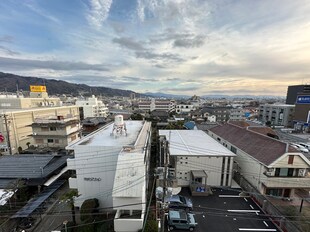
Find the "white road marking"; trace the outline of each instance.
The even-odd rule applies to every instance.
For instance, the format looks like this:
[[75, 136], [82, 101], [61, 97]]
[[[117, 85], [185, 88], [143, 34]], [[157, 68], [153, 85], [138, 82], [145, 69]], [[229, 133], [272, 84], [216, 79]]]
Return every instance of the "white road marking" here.
[[240, 198], [240, 196], [238, 195], [219, 195], [220, 198]]
[[249, 201], [245, 198], [243, 199], [247, 202]]
[[250, 204], [251, 209], [253, 209], [255, 208], [251, 205]]
[[265, 232], [270, 231], [278, 231], [275, 229], [259, 229], [245, 228], [239, 228], [239, 231], [261, 231]]
[[263, 223], [267, 226], [265, 227], [269, 227], [269, 226], [264, 220]]
[[258, 210], [226, 210], [229, 212], [237, 212], [246, 213], [250, 213], [253, 212], [251, 213], [261, 212]]
[[256, 211], [256, 215], [259, 215], [258, 211], [257, 213]]

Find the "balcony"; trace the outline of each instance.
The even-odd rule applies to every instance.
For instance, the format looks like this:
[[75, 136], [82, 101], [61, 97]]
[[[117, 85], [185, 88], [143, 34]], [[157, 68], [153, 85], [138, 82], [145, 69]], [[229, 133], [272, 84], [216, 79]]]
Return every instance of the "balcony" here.
[[267, 176], [265, 173], [265, 177], [261, 179], [263, 184], [267, 187], [270, 188], [310, 188], [310, 178], [306, 176], [307, 177], [281, 177]]

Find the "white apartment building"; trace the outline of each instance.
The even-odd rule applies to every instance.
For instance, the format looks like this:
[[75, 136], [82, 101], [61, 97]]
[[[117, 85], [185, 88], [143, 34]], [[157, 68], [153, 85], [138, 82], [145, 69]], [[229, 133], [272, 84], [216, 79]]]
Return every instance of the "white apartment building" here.
[[83, 109], [84, 118], [91, 117], [107, 117], [109, 113], [109, 111], [105, 104], [100, 100], [98, 100], [93, 94], [92, 97], [88, 98], [87, 100], [83, 100], [81, 99], [77, 100], [75, 104], [78, 106], [82, 107]]
[[190, 112], [195, 110], [197, 108], [193, 105], [189, 104], [179, 104], [177, 105], [176, 106], [176, 113], [179, 114], [183, 114], [190, 113]]
[[53, 116], [72, 117], [79, 118], [79, 108], [76, 106], [64, 106], [62, 107], [47, 107], [24, 109], [12, 109], [0, 110], [0, 133], [5, 137], [4, 141], [0, 143], [0, 153], [5, 155], [18, 153], [19, 149], [25, 150], [30, 145], [34, 145], [35, 142], [31, 125], [34, 123], [37, 118], [47, 118]]
[[150, 100], [146, 100], [138, 102], [138, 106], [140, 110], [147, 111], [155, 111], [153, 110], [162, 111], [171, 112], [175, 110], [175, 101], [171, 100], [164, 100], [154, 99], [154, 98]]
[[[117, 217], [123, 218], [115, 221], [115, 227], [116, 231], [138, 231], [129, 229], [129, 225], [135, 227], [136, 222], [139, 227], [144, 219], [145, 204], [139, 204], [145, 201], [145, 192], [147, 184], [147, 171], [149, 163], [150, 133], [150, 123], [142, 121], [123, 121], [122, 116], [116, 116], [115, 123], [111, 123], [103, 127], [83, 138], [75, 143], [68, 146], [67, 149], [74, 151], [74, 158], [67, 160], [67, 165], [69, 170], [75, 170], [77, 176], [69, 179], [69, 184], [70, 188], [77, 189], [79, 194], [75, 201], [75, 206], [80, 207], [84, 200], [92, 198], [97, 198], [101, 207], [115, 207]], [[126, 218], [125, 214], [131, 214], [134, 212], [140, 214], [139, 218]]]
[[169, 143], [169, 153], [172, 167], [175, 168], [175, 175], [178, 186], [188, 186], [191, 188], [192, 194], [195, 194], [196, 186], [202, 186], [207, 188], [207, 186], [225, 186], [230, 187], [232, 183], [232, 170], [235, 154], [215, 141], [214, 139], [204, 132], [200, 130], [159, 130], [159, 136], [165, 136]]

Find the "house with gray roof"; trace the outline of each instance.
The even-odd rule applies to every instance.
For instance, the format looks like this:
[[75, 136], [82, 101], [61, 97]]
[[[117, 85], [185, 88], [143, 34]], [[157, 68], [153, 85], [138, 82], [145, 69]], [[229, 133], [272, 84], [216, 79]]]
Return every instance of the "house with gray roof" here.
[[288, 144], [255, 131], [251, 129], [251, 126], [247, 127], [242, 127], [235, 124], [228, 123], [209, 129], [208, 134], [213, 137], [213, 138], [236, 154], [235, 163], [235, 171], [239, 173], [257, 189], [261, 194], [271, 195], [280, 197], [289, 198], [293, 195], [295, 190], [301, 188], [310, 188], [310, 175], [309, 177], [310, 162], [303, 154], [292, 147]]

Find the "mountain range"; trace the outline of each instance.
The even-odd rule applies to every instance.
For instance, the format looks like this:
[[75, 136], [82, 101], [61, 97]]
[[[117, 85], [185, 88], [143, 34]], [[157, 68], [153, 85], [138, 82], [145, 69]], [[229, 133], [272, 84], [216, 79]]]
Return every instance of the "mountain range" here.
[[0, 72], [0, 92], [16, 92], [17, 88], [23, 91], [30, 91], [30, 85], [46, 85], [47, 91], [50, 95], [58, 95], [63, 94], [75, 96], [83, 95], [86, 96], [95, 95], [110, 96], [108, 97], [116, 96], [120, 96], [129, 97], [131, 93], [135, 93], [136, 97], [138, 97], [141, 95], [132, 91], [128, 90], [115, 89], [106, 87], [98, 87], [90, 86], [83, 84], [77, 84], [71, 83], [64, 81], [52, 79], [46, 79], [42, 78], [21, 76], [13, 74], [6, 73]]

